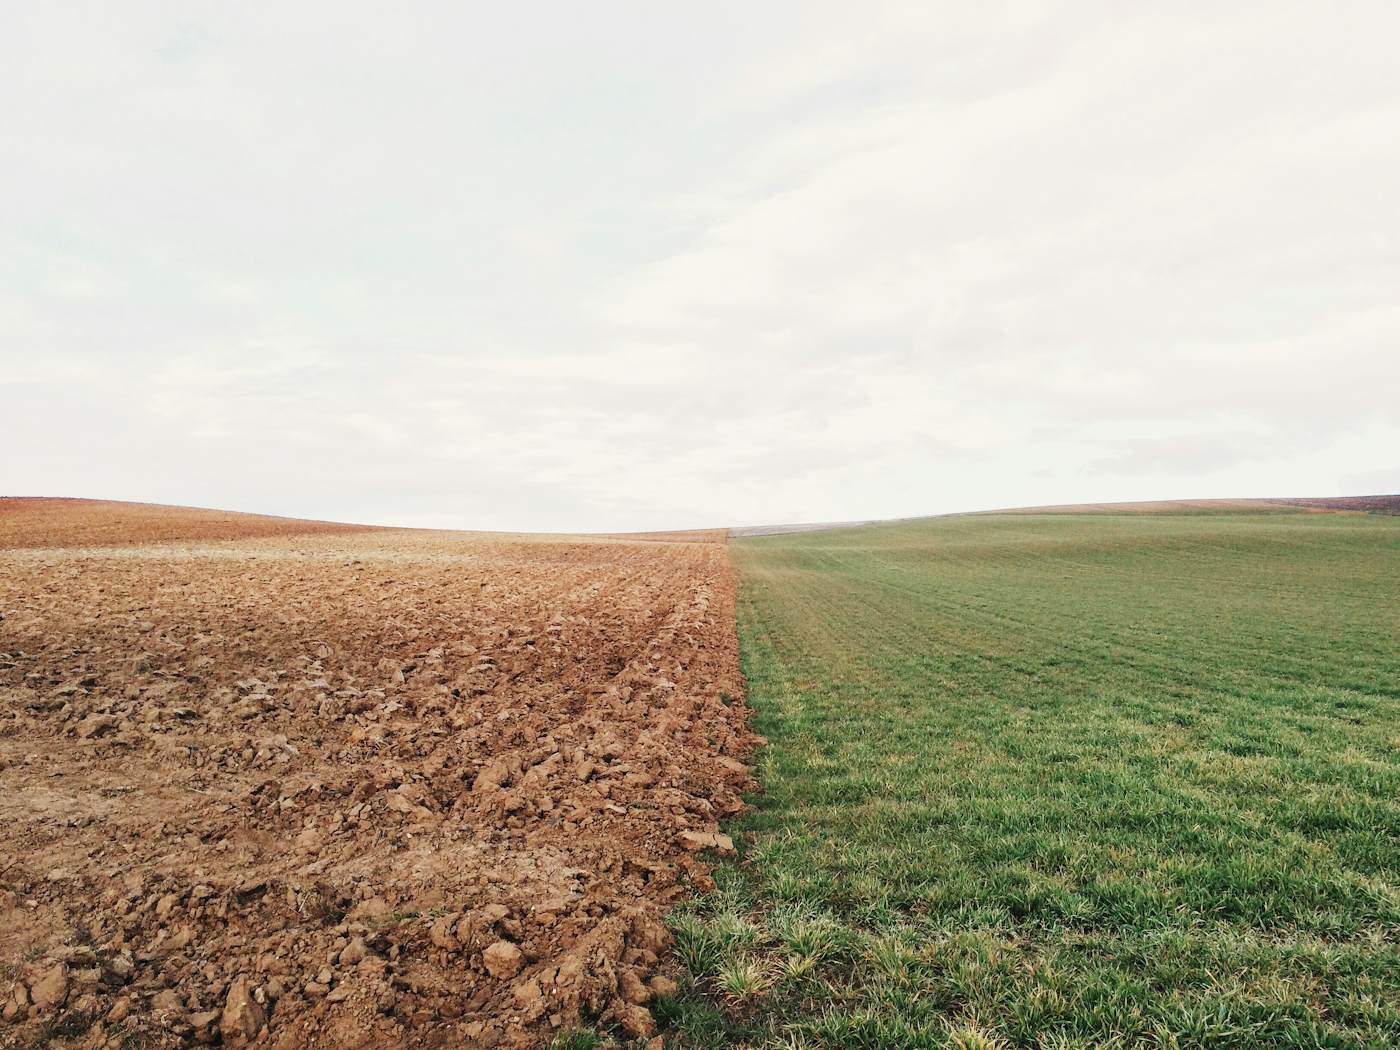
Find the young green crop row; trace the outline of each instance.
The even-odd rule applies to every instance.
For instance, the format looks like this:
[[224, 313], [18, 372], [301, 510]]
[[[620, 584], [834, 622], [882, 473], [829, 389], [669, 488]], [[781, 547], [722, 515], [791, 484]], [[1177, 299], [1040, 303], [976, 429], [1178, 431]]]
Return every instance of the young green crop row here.
[[744, 855], [719, 871], [718, 888], [673, 919], [684, 990], [657, 1009], [675, 1041], [690, 1047], [1397, 1047], [1400, 1036], [1400, 518], [1292, 513], [1195, 515], [1013, 515], [961, 517], [740, 541], [732, 548], [741, 578], [740, 633], [751, 701], [770, 746], [759, 758], [764, 793], [733, 828]]

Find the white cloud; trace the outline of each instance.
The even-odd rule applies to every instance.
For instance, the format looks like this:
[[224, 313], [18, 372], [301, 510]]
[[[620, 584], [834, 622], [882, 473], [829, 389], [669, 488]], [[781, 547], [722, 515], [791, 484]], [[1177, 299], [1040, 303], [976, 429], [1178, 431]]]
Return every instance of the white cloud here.
[[0, 116], [0, 376], [13, 402], [0, 490], [163, 500], [326, 517], [486, 528], [615, 529], [880, 516], [1078, 500], [1400, 489], [1393, 410], [1400, 381], [1400, 218], [1392, 199], [1400, 174], [1400, 77], [1390, 49], [1400, 20], [1391, 5], [1247, 4], [1166, 9], [1156, 5], [720, 4], [689, 15], [662, 6], [392, 9], [341, 3], [297, 5], [266, 15], [220, 5], [124, 5], [120, 14], [45, 5], [26, 10], [0, 44], [0, 90], [27, 103]]

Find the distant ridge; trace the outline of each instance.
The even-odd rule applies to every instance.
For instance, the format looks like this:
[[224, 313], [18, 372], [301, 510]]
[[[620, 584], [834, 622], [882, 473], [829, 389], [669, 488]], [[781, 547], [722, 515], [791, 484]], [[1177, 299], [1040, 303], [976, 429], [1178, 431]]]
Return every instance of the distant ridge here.
[[1364, 496], [1190, 499], [1032, 506], [901, 518], [739, 527], [729, 529], [729, 536], [735, 539], [850, 528], [868, 525], [918, 520], [923, 517], [943, 517], [1008, 514], [1174, 514], [1224, 513], [1246, 511], [1284, 513], [1291, 511], [1313, 511], [1321, 513], [1371, 513], [1400, 515], [1400, 494]]
[[850, 528], [880, 523], [877, 519], [854, 521], [773, 525], [763, 526], [734, 527], [728, 530], [731, 538], [743, 538], [782, 534]]
[[[152, 542], [229, 540], [307, 534], [370, 531], [387, 527], [295, 518], [183, 506], [65, 497], [0, 496], [0, 549], [40, 547], [121, 546]], [[1319, 513], [1335, 513], [1400, 515], [1400, 494], [1360, 496], [1169, 500], [1036, 506], [904, 518], [780, 524], [669, 532], [570, 534], [638, 541], [704, 542], [841, 529], [934, 517], [999, 514], [1144, 514], [1313, 511]]]
[[1207, 513], [1211, 512], [1312, 510], [1322, 512], [1400, 514], [1400, 495], [1373, 495], [1369, 496], [1254, 498], [1234, 499], [1191, 499], [1057, 505], [1013, 508], [975, 513]]
[[1384, 495], [1312, 498], [1285, 498], [1268, 500], [1271, 503], [1308, 508], [1343, 511], [1356, 511], [1386, 514], [1400, 514], [1400, 494]]
[[367, 531], [375, 527], [181, 506], [61, 497], [0, 497], [0, 549], [126, 546], [141, 543], [176, 541], [216, 541], [305, 534]]

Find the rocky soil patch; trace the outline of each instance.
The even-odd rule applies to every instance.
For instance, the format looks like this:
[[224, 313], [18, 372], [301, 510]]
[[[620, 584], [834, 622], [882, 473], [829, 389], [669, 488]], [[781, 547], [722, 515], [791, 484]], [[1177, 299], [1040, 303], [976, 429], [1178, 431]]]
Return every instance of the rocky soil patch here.
[[0, 1041], [0, 1045], [43, 1039], [70, 1046], [536, 1046], [578, 1022], [613, 1024], [642, 1041], [655, 1032], [649, 1005], [670, 988], [666, 908], [709, 882], [704, 858], [730, 848], [718, 820], [741, 809], [752, 746], [737, 661], [732, 584], [722, 533], [675, 542], [504, 537], [369, 530], [99, 548], [17, 544], [0, 553]]

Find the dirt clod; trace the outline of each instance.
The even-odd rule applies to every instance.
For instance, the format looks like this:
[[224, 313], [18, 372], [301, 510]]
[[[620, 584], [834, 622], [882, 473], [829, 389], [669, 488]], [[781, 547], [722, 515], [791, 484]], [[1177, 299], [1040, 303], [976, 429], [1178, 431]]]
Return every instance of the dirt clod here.
[[523, 963], [523, 956], [519, 948], [507, 941], [496, 941], [483, 952], [483, 965], [492, 976], [503, 979], [510, 977], [518, 973]]
[[254, 1039], [265, 1026], [267, 1021], [266, 1012], [261, 1004], [255, 999], [248, 978], [240, 976], [231, 983], [221, 1016], [220, 1029], [226, 1043], [233, 1045]]
[[41, 1009], [52, 1009], [62, 1006], [68, 997], [69, 986], [67, 970], [64, 964], [60, 962], [51, 965], [41, 972], [29, 989], [29, 997], [35, 1005]]
[[694, 852], [707, 849], [713, 849], [724, 855], [730, 855], [735, 852], [732, 840], [728, 835], [720, 833], [685, 831], [679, 837], [680, 844], [684, 849]]
[[638, 1005], [624, 1004], [619, 1005], [617, 1009], [618, 1020], [625, 1032], [635, 1038], [645, 1038], [651, 1036], [655, 1031], [656, 1027], [654, 1019], [650, 1012]]

